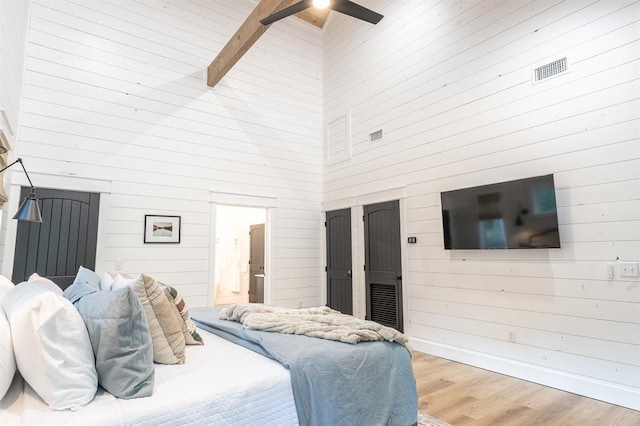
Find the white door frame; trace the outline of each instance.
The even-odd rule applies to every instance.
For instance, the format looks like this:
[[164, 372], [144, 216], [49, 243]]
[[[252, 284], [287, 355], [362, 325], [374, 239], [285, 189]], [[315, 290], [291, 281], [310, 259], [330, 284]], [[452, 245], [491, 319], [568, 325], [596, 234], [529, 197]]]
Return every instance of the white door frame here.
[[271, 304], [273, 300], [273, 289], [271, 283], [272, 258], [271, 254], [272, 250], [272, 235], [271, 228], [272, 216], [277, 204], [276, 198], [245, 194], [216, 192], [210, 191], [210, 228], [209, 255], [209, 271], [207, 293], [207, 306], [214, 306], [216, 292], [215, 283], [216, 260], [217, 205], [257, 208], [264, 208], [266, 213], [265, 232], [265, 260], [264, 303]]

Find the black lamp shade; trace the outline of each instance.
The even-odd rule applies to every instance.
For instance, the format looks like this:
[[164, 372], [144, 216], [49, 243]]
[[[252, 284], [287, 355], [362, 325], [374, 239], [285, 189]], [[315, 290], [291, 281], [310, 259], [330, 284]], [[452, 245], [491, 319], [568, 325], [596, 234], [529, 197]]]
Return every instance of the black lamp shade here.
[[35, 222], [42, 223], [42, 218], [36, 195], [36, 190], [32, 183], [21, 158], [17, 158], [14, 162], [0, 169], [0, 173], [19, 162], [30, 185], [31, 189], [29, 194], [22, 203], [19, 208], [13, 219], [21, 221]]
[[20, 206], [17, 212], [13, 218], [22, 221], [42, 223], [42, 218], [39, 205], [34, 193], [30, 193], [24, 200]]

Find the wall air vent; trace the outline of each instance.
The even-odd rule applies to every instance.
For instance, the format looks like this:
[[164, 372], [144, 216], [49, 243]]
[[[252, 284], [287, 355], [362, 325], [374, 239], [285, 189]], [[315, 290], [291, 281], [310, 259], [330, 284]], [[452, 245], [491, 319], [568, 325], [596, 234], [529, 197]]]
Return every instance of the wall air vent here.
[[533, 69], [533, 83], [537, 83], [543, 80], [559, 75], [568, 71], [568, 62], [566, 57], [563, 58]]
[[383, 130], [381, 129], [379, 129], [369, 134], [369, 142], [375, 142], [380, 140], [383, 139]]

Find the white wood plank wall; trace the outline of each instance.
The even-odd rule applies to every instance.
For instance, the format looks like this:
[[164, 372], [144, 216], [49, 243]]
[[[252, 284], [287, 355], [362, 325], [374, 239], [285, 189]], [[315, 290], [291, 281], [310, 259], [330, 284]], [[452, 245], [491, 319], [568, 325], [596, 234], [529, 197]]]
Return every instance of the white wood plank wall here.
[[[11, 145], [15, 146], [15, 134], [18, 128], [18, 122], [23, 76], [24, 60], [29, 8], [29, 2], [22, 0], [0, 0], [0, 110], [4, 110], [4, 117], [0, 117], [0, 126]], [[2, 217], [0, 224], [0, 272], [10, 277], [10, 270], [13, 265], [5, 265], [5, 244], [10, 203], [6, 203], [1, 207]], [[15, 169], [11, 169], [4, 172], [4, 186], [7, 193], [11, 180], [11, 175]], [[9, 152], [8, 161], [14, 161], [15, 153]], [[19, 166], [15, 166], [18, 173], [23, 173], [19, 170]]]
[[[274, 198], [272, 241], [274, 303], [289, 306], [324, 304], [322, 205], [405, 188], [403, 228], [419, 242], [404, 247], [407, 330], [415, 348], [640, 410], [640, 279], [619, 277], [618, 261], [640, 261], [640, 2], [631, 0], [506, 0], [360, 0], [362, 4], [386, 15], [375, 27], [332, 12], [324, 32], [294, 18], [274, 24], [213, 91], [204, 85], [204, 70], [255, 5], [251, 0], [32, 0], [24, 75], [20, 75], [20, 31], [12, 17], [19, 0], [0, 0], [0, 24], [17, 26], [9, 36], [11, 61], [1, 59], [2, 82], [13, 80], [9, 90], [1, 86], [0, 101], [9, 97], [17, 121], [17, 87], [25, 80], [16, 148], [40, 182], [72, 182], [67, 189], [86, 189], [107, 181], [108, 204], [100, 245], [103, 259], [96, 269], [114, 271], [116, 261], [123, 261], [123, 272], [145, 272], [178, 286], [194, 306], [206, 304], [210, 273], [211, 193], [227, 193]], [[548, 173], [555, 173], [562, 248], [558, 250], [443, 251], [439, 195], [440, 191]], [[146, 213], [182, 215], [182, 244], [156, 247], [142, 244], [143, 217]], [[323, 166], [322, 126], [350, 115], [351, 158]], [[538, 84], [531, 84], [532, 68], [567, 56], [571, 72]], [[368, 133], [383, 129], [384, 139], [370, 144]], [[507, 342], [507, 329], [516, 331], [516, 343]], [[617, 267], [613, 280], [607, 277], [607, 265]]]
[[[389, 1], [371, 0], [361, 3], [386, 15], [376, 27], [333, 14], [324, 33], [325, 122], [331, 122], [351, 110], [352, 154], [349, 160], [325, 166], [325, 201], [329, 203], [397, 187], [406, 187], [405, 223], [407, 235], [416, 236], [418, 243], [404, 246], [407, 261], [404, 286], [408, 294], [408, 330], [415, 348], [640, 410], [640, 279], [620, 277], [619, 261], [640, 261], [640, 2], [631, 0], [582, 1], [416, 0]], [[555, 250], [444, 251], [439, 192], [443, 191], [551, 173], [555, 174], [562, 249]], [[531, 79], [533, 68], [567, 56], [571, 70], [565, 74], [533, 85]], [[367, 134], [383, 128], [384, 139], [370, 144]], [[607, 277], [607, 265], [615, 266], [615, 278]], [[508, 329], [516, 333], [516, 343], [508, 342]]]
[[[0, 53], [2, 60], [0, 64], [1, 75], [0, 82], [0, 108], [5, 111], [6, 117], [15, 132], [17, 128], [20, 97], [22, 83], [24, 59], [29, 3], [21, 0], [0, 0]], [[4, 133], [8, 133], [6, 128]]]
[[[109, 203], [103, 239], [99, 243], [104, 258], [97, 271], [115, 271], [116, 262], [122, 262], [122, 272], [144, 272], [178, 287], [192, 305], [207, 305], [210, 256], [210, 194], [214, 192], [276, 198], [272, 227], [274, 302], [285, 306], [317, 305], [322, 302], [321, 236], [322, 164], [321, 45], [319, 30], [305, 23], [289, 22], [270, 29], [213, 90], [205, 85], [206, 68], [255, 6], [251, 1], [193, 0], [32, 0], [28, 40], [19, 151], [39, 177], [64, 176], [80, 191], [93, 181], [108, 182]], [[178, 245], [143, 245], [144, 214], [165, 214], [182, 216], [182, 242]]]

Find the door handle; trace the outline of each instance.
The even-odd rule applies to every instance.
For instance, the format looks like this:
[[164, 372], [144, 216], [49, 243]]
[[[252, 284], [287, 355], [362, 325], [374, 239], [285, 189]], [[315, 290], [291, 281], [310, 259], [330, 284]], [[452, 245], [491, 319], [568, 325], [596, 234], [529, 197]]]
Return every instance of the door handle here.
[[350, 270], [348, 270], [345, 275], [347, 277], [351, 277], [352, 275], [352, 271]]

